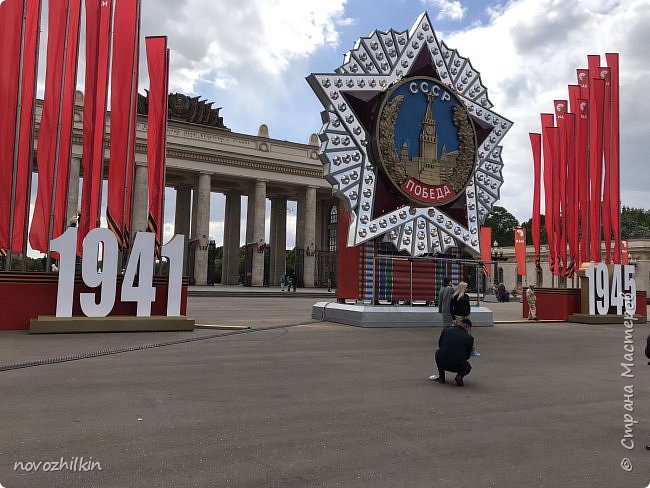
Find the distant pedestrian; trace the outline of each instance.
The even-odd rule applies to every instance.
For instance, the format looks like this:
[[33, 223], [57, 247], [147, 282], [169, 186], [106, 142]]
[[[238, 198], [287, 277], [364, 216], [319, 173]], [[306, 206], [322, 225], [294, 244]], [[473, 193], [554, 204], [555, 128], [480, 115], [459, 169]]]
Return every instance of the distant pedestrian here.
[[536, 297], [534, 289], [535, 285], [531, 283], [526, 291], [526, 298], [528, 305], [529, 309], [528, 316], [528, 320], [537, 320], [536, 311]]
[[285, 288], [286, 276], [284, 273], [281, 277], [281, 291], [285, 291]]
[[474, 338], [470, 334], [472, 323], [468, 318], [463, 318], [454, 325], [443, 329], [439, 339], [439, 347], [435, 355], [436, 364], [438, 369], [438, 374], [428, 377], [432, 380], [444, 384], [445, 382], [445, 371], [448, 371], [457, 373], [455, 379], [457, 386], [464, 386], [463, 378], [469, 374], [472, 368], [468, 361], [472, 354], [474, 342]]
[[438, 293], [438, 312], [442, 314], [442, 321], [444, 326], [451, 326], [453, 319], [451, 312], [451, 300], [454, 293], [454, 289], [451, 283], [451, 279], [446, 276], [443, 280], [443, 285], [440, 289]]

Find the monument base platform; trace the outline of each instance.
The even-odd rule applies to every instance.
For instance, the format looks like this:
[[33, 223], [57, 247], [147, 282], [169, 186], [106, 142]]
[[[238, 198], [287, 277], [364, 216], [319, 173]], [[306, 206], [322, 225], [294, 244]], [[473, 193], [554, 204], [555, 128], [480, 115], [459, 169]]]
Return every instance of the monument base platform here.
[[[624, 323], [625, 317], [622, 315], [615, 315], [611, 314], [605, 315], [593, 315], [578, 313], [568, 315], [568, 321], [570, 322], [586, 324], [620, 324]], [[642, 315], [634, 314], [635, 324], [645, 324], [647, 320], [645, 316]]]
[[157, 316], [145, 317], [116, 316], [102, 317], [64, 317], [41, 316], [30, 320], [29, 334], [56, 333], [123, 332], [146, 332], [169, 331], [193, 331], [195, 321], [184, 316], [176, 317]]
[[[437, 307], [419, 306], [398, 306], [358, 304], [347, 304], [331, 302], [319, 302], [312, 306], [312, 318], [325, 321], [361, 327], [443, 327], [442, 315], [437, 311]], [[494, 325], [493, 312], [485, 307], [471, 307], [471, 319], [474, 327], [488, 327]]]

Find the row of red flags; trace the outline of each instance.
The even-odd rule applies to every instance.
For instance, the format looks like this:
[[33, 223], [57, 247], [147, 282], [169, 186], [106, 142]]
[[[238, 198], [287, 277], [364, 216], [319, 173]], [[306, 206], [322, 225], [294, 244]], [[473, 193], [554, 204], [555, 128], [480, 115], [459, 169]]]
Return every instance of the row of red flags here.
[[[109, 77], [111, 82], [110, 155], [108, 175], [107, 220], [122, 247], [129, 247], [131, 221], [131, 204], [135, 159], [135, 142], [140, 25], [140, 0], [85, 0], [86, 23], [85, 84], [82, 155], [83, 182], [79, 223], [79, 245], [90, 230], [99, 226], [100, 218]], [[0, 125], [0, 185], [11, 190], [0, 192], [0, 248], [22, 253], [26, 251], [26, 226], [28, 219], [34, 133], [35, 90], [37, 78], [41, 0], [4, 0], [0, 5]], [[74, 97], [76, 88], [82, 0], [48, 1], [48, 34], [44, 101], [38, 136], [37, 158], [38, 188], [32, 221], [29, 231], [29, 241], [33, 249], [48, 253], [50, 239], [58, 237], [67, 227], [67, 203], [74, 117]], [[148, 133], [149, 229], [155, 232], [158, 247], [162, 239], [169, 54], [166, 37], [146, 37], [147, 60], [150, 80]]]
[[541, 113], [542, 132], [530, 134], [534, 165], [534, 182], [532, 224], [532, 237], [535, 250], [535, 261], [539, 267], [540, 243], [540, 204], [542, 179], [544, 188], [545, 220], [549, 249], [549, 266], [553, 274], [572, 277], [582, 263], [589, 261], [601, 262], [601, 231], [605, 246], [605, 262], [621, 263], [619, 157], [619, 54], [609, 53], [605, 55], [607, 66], [601, 66], [600, 55], [588, 55], [588, 69], [577, 69], [577, 84], [568, 86], [568, 100], [554, 100], [554, 113]]
[[[515, 256], [517, 267], [517, 274], [522, 276], [527, 275], [526, 258], [526, 229], [522, 227], [513, 229], [514, 237], [514, 244]], [[491, 243], [491, 227], [480, 227], [481, 260], [485, 263], [489, 262], [492, 258], [491, 253], [492, 244]], [[621, 264], [628, 264], [629, 260], [628, 255], [628, 242], [621, 239]], [[484, 264], [484, 272], [490, 275], [490, 264]], [[536, 264], [539, 260], [539, 251], [536, 247]]]

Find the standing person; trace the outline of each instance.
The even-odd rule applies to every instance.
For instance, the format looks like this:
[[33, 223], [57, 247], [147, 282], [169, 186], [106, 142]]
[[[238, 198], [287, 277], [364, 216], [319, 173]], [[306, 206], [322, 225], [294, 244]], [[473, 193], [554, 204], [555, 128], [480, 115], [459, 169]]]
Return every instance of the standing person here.
[[534, 289], [535, 285], [534, 284], [530, 284], [526, 292], [526, 297], [529, 307], [528, 320], [537, 320], [536, 313], [536, 297]]
[[[450, 306], [451, 313], [453, 317], [454, 323], [458, 323], [465, 319], [469, 319], [470, 313], [470, 302], [469, 297], [466, 292], [468, 286], [466, 282], [461, 281], [458, 285], [456, 292], [452, 295]], [[481, 354], [474, 349], [472, 351], [472, 355], [477, 357]], [[471, 328], [467, 330], [471, 335]]]
[[472, 323], [468, 318], [463, 318], [454, 325], [443, 329], [439, 339], [439, 347], [435, 355], [436, 364], [438, 369], [438, 375], [433, 375], [428, 379], [444, 384], [445, 382], [445, 371], [448, 371], [457, 373], [455, 379], [457, 386], [464, 386], [463, 378], [470, 372], [472, 368], [468, 361], [473, 351], [474, 338], [470, 334]]
[[284, 291], [285, 286], [286, 276], [284, 273], [281, 277], [281, 291]]
[[440, 289], [438, 295], [438, 312], [442, 314], [442, 321], [444, 326], [451, 326], [453, 319], [450, 307], [452, 297], [454, 293], [454, 289], [451, 283], [451, 279], [446, 276], [443, 280], [443, 285]]

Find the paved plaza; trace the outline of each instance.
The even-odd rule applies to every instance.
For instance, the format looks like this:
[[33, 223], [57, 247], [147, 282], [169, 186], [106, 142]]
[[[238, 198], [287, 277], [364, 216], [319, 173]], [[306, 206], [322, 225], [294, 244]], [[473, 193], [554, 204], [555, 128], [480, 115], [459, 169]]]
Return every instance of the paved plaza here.
[[[508, 323], [473, 331], [481, 357], [472, 359], [473, 369], [462, 388], [429, 382], [426, 377], [434, 372], [434, 349], [440, 329], [363, 329], [311, 320], [311, 304], [321, 300], [297, 295], [289, 297], [190, 297], [189, 314], [205, 325], [251, 325], [249, 330], [199, 329], [192, 333], [104, 334], [29, 336], [23, 332], [0, 331], [0, 365], [54, 363], [0, 371], [0, 484], [4, 487], [266, 487], [289, 488], [318, 487], [566, 487], [646, 487], [650, 481], [650, 452], [643, 447], [650, 441], [650, 371], [643, 353], [648, 326], [635, 326], [634, 378], [621, 378], [625, 336], [623, 325], [586, 325], [559, 323]], [[491, 304], [496, 320], [517, 320], [521, 303]], [[628, 430], [636, 446], [631, 451], [621, 447], [627, 413], [636, 421]], [[52, 461], [72, 463], [94, 469], [53, 471]], [[632, 403], [625, 410], [625, 385], [633, 385]], [[621, 469], [622, 458], [630, 459], [632, 472]], [[58, 362], [88, 356], [95, 351], [98, 357]]]

